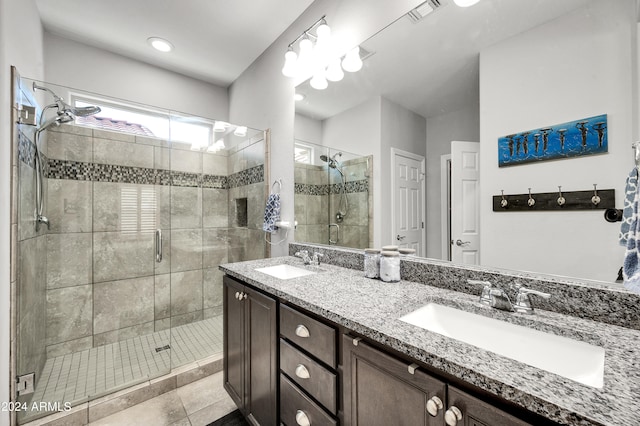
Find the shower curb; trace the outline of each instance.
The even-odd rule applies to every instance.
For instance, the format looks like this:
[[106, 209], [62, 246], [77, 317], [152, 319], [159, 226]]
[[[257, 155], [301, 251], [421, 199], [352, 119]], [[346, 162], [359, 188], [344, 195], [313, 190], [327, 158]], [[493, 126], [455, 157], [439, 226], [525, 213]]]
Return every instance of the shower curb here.
[[83, 403], [73, 407], [68, 411], [52, 414], [23, 424], [23, 426], [66, 426], [85, 425], [141, 403], [158, 396], [222, 371], [223, 367], [223, 357], [221, 352], [186, 365], [175, 368], [170, 373], [115, 392], [88, 402]]

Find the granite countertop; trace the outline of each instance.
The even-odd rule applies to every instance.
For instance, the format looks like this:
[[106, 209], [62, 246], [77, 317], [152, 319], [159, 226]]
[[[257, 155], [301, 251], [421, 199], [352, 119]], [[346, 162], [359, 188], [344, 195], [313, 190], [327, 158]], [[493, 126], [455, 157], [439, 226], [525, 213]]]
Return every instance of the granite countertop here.
[[[324, 264], [319, 267], [304, 266], [300, 259], [289, 256], [220, 265], [221, 270], [283, 300], [307, 310], [434, 367], [498, 396], [559, 423], [570, 425], [627, 425], [640, 424], [640, 331], [537, 309], [535, 315], [503, 312], [481, 305], [475, 296], [408, 281], [389, 283], [365, 278], [362, 271]], [[399, 318], [430, 302], [435, 302], [541, 330], [605, 347], [604, 388], [597, 389], [476, 347], [403, 322]], [[284, 263], [313, 270], [319, 273], [287, 280], [274, 278], [255, 269]]]

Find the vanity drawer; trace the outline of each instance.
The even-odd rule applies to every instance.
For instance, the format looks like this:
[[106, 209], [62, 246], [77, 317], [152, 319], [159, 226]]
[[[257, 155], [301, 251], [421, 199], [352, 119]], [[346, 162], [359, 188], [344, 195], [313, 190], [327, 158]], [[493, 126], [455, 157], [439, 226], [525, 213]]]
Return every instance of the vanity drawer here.
[[282, 336], [305, 350], [320, 360], [333, 368], [336, 368], [336, 330], [329, 326], [302, 313], [284, 305], [280, 305], [280, 332]]
[[[337, 425], [337, 421], [330, 416], [321, 408], [299, 390], [296, 387], [287, 377], [282, 374], [280, 376], [280, 419], [282, 423], [288, 426], [295, 426], [299, 424], [305, 424], [304, 420], [308, 419], [310, 425], [314, 426], [333, 425]], [[296, 422], [296, 416], [300, 416], [300, 422]]]
[[335, 415], [336, 413], [336, 387], [337, 379], [336, 375], [306, 355], [289, 344], [285, 340], [280, 339], [280, 368], [285, 374], [325, 407], [329, 411]]

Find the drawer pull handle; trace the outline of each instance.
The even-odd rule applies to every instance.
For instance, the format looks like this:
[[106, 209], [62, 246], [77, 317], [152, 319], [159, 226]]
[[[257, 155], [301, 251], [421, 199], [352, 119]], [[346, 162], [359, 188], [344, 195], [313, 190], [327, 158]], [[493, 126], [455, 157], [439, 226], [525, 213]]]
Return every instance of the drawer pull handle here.
[[304, 338], [308, 338], [310, 335], [309, 331], [307, 327], [303, 325], [298, 325], [295, 330], [295, 334], [300, 337]]
[[463, 416], [461, 411], [455, 406], [451, 406], [445, 413], [445, 417], [444, 415], [446, 425], [451, 426], [456, 426], [458, 423], [458, 421], [462, 420]]
[[416, 370], [419, 368], [419, 365], [415, 363], [411, 363], [407, 368], [409, 373], [413, 375], [414, 375]]
[[295, 370], [295, 373], [297, 377], [304, 379], [308, 379], [310, 378], [310, 374], [307, 368], [302, 364], [298, 364]]
[[305, 412], [301, 410], [297, 410], [296, 415], [296, 423], [300, 426], [308, 426], [312, 425], [310, 420]]
[[439, 411], [443, 409], [443, 403], [441, 399], [437, 396], [433, 396], [432, 398], [427, 401], [427, 403], [426, 407], [427, 411], [432, 417], [436, 417], [437, 416]]

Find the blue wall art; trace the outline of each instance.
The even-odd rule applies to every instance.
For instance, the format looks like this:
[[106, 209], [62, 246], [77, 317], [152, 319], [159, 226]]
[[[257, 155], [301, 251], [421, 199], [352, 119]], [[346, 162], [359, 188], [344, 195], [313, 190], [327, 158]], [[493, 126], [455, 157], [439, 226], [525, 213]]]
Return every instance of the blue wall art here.
[[586, 155], [605, 153], [608, 151], [607, 120], [607, 114], [597, 116], [523, 132], [502, 137], [498, 139], [498, 153], [499, 167], [509, 166], [537, 161], [542, 161]]

